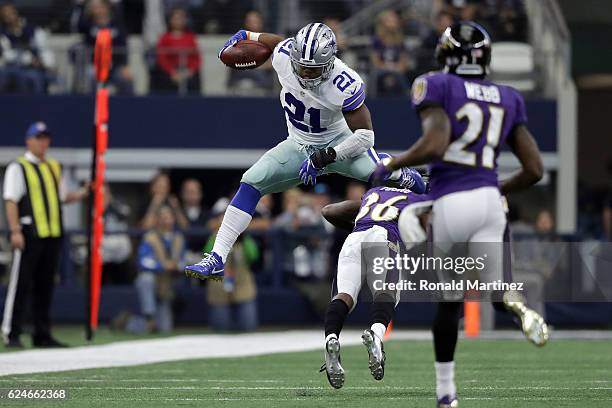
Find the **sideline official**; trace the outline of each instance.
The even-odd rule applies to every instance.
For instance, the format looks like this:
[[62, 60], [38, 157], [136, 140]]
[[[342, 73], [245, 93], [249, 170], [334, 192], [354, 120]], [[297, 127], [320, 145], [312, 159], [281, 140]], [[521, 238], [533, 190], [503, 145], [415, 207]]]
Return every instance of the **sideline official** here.
[[63, 230], [61, 204], [80, 200], [88, 193], [86, 188], [76, 192], [66, 193], [62, 181], [61, 166], [58, 161], [47, 156], [51, 135], [44, 122], [36, 122], [27, 129], [25, 140], [27, 148], [26, 153], [8, 165], [5, 175], [3, 193], [11, 242], [14, 252], [2, 323], [2, 334], [6, 346], [18, 348], [23, 347], [20, 339], [29, 298], [33, 322], [32, 343], [33, 347], [65, 347], [51, 335], [50, 310], [56, 272], [62, 247]]

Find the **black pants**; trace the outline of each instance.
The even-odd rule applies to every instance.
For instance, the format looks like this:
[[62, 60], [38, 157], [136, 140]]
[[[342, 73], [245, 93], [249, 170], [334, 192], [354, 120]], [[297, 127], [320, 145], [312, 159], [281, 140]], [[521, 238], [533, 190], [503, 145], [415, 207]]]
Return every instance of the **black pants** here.
[[50, 312], [55, 276], [62, 247], [62, 238], [53, 238], [39, 239], [25, 233], [25, 248], [22, 254], [17, 286], [15, 297], [9, 339], [16, 339], [21, 334], [28, 303], [30, 301], [34, 328], [33, 335], [34, 340], [44, 340], [50, 338]]

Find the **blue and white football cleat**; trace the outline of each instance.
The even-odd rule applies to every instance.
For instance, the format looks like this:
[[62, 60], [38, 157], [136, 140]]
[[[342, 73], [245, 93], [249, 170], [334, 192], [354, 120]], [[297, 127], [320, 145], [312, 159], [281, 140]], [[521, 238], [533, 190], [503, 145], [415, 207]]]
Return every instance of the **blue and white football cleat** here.
[[345, 375], [343, 367], [341, 366], [340, 349], [340, 343], [336, 337], [332, 337], [327, 340], [325, 346], [324, 355], [325, 361], [320, 370], [321, 373], [325, 370], [329, 384], [334, 388], [338, 389], [342, 387], [345, 381]]
[[437, 400], [437, 408], [458, 408], [459, 405], [456, 396], [451, 396], [447, 395]]
[[221, 280], [224, 276], [224, 264], [220, 255], [212, 251], [210, 254], [204, 254], [204, 258], [199, 262], [195, 264], [186, 266], [185, 269], [185, 274], [190, 277], [202, 280]]
[[376, 336], [372, 330], [366, 329], [362, 335], [362, 342], [366, 348], [369, 358], [368, 363], [371, 374], [375, 380], [379, 381], [383, 379], [384, 375], [384, 370], [386, 358], [383, 345], [382, 340]]

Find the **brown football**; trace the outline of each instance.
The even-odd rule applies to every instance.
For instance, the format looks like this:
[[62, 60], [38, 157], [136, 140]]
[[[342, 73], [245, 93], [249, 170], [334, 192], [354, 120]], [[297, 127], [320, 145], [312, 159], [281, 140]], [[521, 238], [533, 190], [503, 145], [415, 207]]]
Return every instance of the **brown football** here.
[[253, 69], [265, 63], [270, 56], [272, 52], [270, 48], [261, 42], [249, 40], [243, 40], [234, 45], [234, 46], [227, 49], [221, 54], [221, 59], [224, 64], [235, 69]]

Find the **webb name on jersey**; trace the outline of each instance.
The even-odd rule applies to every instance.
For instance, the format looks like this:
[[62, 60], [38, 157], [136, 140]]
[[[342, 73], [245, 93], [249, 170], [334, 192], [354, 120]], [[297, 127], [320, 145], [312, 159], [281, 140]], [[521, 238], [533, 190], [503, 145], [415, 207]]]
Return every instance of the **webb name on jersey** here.
[[351, 132], [346, 123], [343, 113], [357, 109], [365, 102], [365, 86], [360, 76], [339, 59], [335, 59], [333, 71], [329, 79], [313, 90], [304, 89], [297, 80], [291, 66], [290, 48], [293, 39], [289, 38], [279, 43], [272, 54], [272, 64], [278, 76], [282, 89], [280, 95], [281, 104], [285, 112], [289, 138], [306, 145], [325, 145], [340, 136]]

